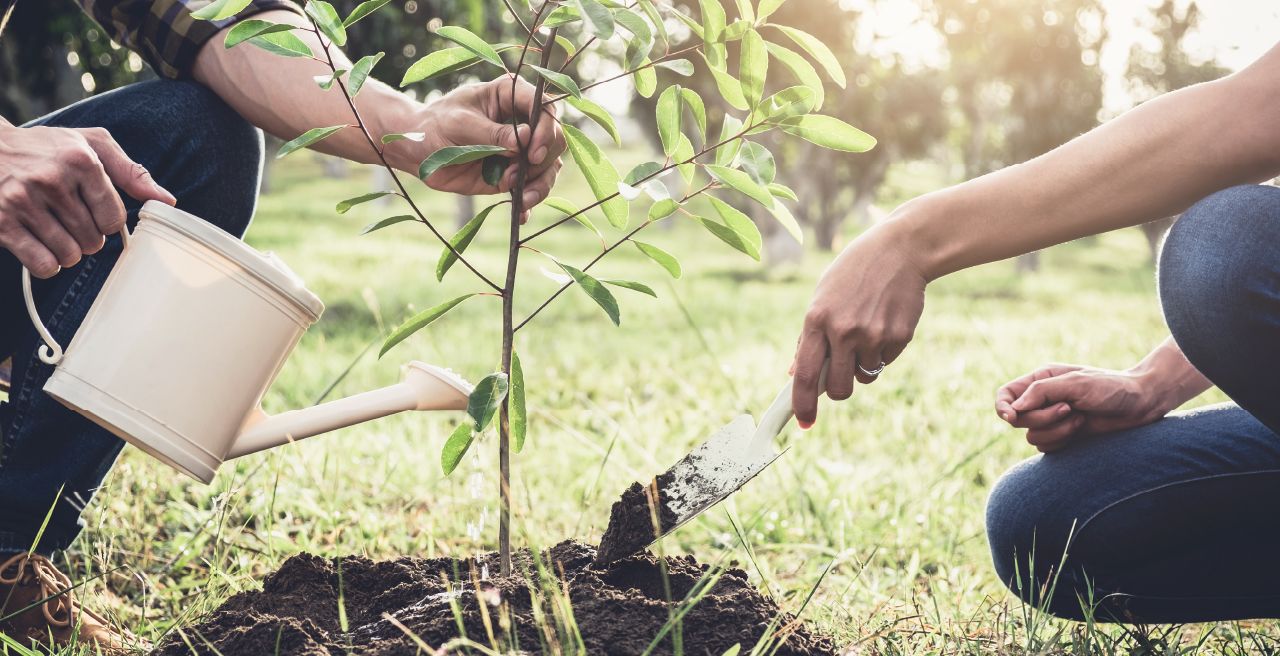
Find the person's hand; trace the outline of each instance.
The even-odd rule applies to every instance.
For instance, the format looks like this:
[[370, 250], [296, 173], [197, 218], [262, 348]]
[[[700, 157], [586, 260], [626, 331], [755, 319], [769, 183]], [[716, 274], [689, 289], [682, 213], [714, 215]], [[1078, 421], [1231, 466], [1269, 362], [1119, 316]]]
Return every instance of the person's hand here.
[[8, 250], [37, 278], [50, 278], [62, 268], [76, 265], [84, 255], [96, 253], [104, 246], [106, 236], [123, 230], [126, 220], [125, 209], [112, 184], [139, 201], [156, 200], [172, 205], [176, 202], [170, 193], [157, 184], [145, 168], [130, 159], [104, 128], [14, 127], [0, 120], [0, 246]]
[[1143, 425], [1158, 420], [1175, 406], [1146, 373], [1137, 371], [1119, 371], [1064, 364], [1050, 364], [1018, 378], [1002, 386], [996, 393], [995, 410], [1000, 417], [1014, 427], [1026, 429], [1026, 440], [1043, 452], [1057, 450], [1077, 436], [1109, 432]]
[[923, 309], [926, 280], [910, 256], [910, 247], [896, 236], [889, 222], [872, 229], [850, 244], [823, 274], [807, 312], [793, 365], [793, 409], [801, 428], [809, 428], [816, 420], [820, 378], [824, 359], [831, 355], [825, 390], [830, 399], [843, 400], [852, 396], [855, 381], [867, 384], [876, 381], [880, 367], [893, 363], [911, 339]]
[[[510, 75], [487, 82], [460, 87], [427, 106], [422, 130], [426, 136], [422, 144], [405, 141], [396, 143], [416, 146], [411, 165], [416, 172], [417, 163], [435, 151], [448, 146], [495, 145], [508, 148], [506, 155], [513, 159], [496, 188], [483, 180], [481, 160], [442, 168], [427, 178], [426, 184], [434, 189], [468, 195], [506, 193], [514, 186], [517, 166], [513, 161], [524, 143], [527, 147], [531, 166], [526, 177], [523, 200], [526, 211], [548, 196], [561, 167], [560, 156], [565, 149], [565, 141], [552, 105], [545, 106], [531, 141], [528, 117], [532, 115], [535, 87], [524, 79], [517, 79], [514, 86]], [[519, 124], [518, 131], [512, 124], [513, 115]]]

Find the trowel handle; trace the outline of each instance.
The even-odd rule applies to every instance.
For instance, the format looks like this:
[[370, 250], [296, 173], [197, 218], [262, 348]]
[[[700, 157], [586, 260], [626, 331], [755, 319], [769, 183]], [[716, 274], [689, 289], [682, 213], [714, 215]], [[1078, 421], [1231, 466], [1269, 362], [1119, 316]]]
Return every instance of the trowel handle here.
[[[34, 299], [30, 271], [24, 266], [22, 270], [22, 283], [24, 298], [28, 313], [38, 334], [44, 343], [38, 351], [38, 356], [45, 364], [56, 365], [62, 360], [64, 353], [62, 346], [54, 338], [40, 318]], [[124, 247], [128, 246], [130, 234], [127, 225], [119, 230]]]
[[[794, 415], [792, 403], [792, 396], [794, 379], [790, 379], [780, 391], [772, 403], [759, 420], [755, 436], [756, 441], [770, 441], [778, 435]], [[818, 387], [820, 392], [825, 389], [830, 361], [829, 356], [824, 362], [820, 373]]]

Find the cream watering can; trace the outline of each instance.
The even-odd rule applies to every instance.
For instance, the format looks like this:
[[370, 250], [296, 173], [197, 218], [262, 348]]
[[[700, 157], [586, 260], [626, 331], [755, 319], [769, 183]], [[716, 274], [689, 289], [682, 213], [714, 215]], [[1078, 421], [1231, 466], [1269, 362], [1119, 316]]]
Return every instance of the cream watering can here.
[[23, 286], [29, 313], [44, 342], [38, 357], [57, 367], [43, 389], [53, 398], [165, 463], [207, 484], [223, 461], [406, 410], [465, 410], [472, 385], [447, 370], [415, 361], [405, 366], [402, 383], [305, 409], [269, 416], [259, 408], [263, 396], [306, 329], [318, 320], [324, 306], [274, 254], [262, 254], [200, 218], [152, 200], [143, 205], [134, 234], [122, 231], [125, 249], [65, 353], [39, 319], [31, 293], [30, 273], [23, 270]]

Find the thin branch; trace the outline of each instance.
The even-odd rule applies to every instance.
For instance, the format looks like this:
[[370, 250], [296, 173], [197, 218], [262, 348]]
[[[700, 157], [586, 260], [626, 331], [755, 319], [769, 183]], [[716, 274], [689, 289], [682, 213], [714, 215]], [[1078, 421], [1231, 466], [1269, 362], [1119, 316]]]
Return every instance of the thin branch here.
[[[395, 168], [390, 165], [385, 156], [383, 149], [379, 147], [369, 131], [346, 86], [340, 76], [335, 75], [335, 80], [343, 94], [364, 137], [375, 153], [383, 167], [388, 171], [399, 190], [399, 195], [404, 198], [418, 218], [418, 220], [428, 227], [431, 231], [457, 259], [482, 281], [496, 291], [502, 292], [501, 288], [472, 265], [462, 254], [425, 216], [412, 199], [407, 189], [401, 181]], [[336, 73], [337, 69], [328, 45], [314, 21], [308, 18], [312, 25], [312, 30], [320, 41], [326, 57], [326, 63], [332, 72]]]
[[[583, 92], [594, 87], [632, 75], [639, 71], [655, 66], [657, 64], [685, 53], [700, 49], [703, 45], [700, 43], [677, 51], [667, 53], [655, 60], [652, 60], [648, 63], [604, 79], [581, 86], [579, 90]], [[569, 96], [569, 94], [561, 94], [545, 101], [545, 104], [551, 104], [562, 100]]]

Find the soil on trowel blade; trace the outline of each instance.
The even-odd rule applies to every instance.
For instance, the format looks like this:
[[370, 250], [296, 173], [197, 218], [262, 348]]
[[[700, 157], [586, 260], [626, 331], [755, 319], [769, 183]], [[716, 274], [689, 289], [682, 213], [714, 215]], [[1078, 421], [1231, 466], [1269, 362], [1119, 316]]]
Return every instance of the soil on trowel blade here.
[[[638, 482], [633, 483], [612, 506], [607, 527], [601, 538], [595, 561], [596, 565], [603, 565], [641, 551], [658, 537], [675, 527], [678, 520], [677, 514], [671, 509], [666, 493], [673, 478], [669, 472], [655, 478], [651, 485], [645, 487]], [[651, 498], [656, 488], [658, 499]], [[658, 527], [655, 532], [655, 509]]]
[[[666, 558], [664, 564], [648, 552], [618, 560], [603, 568], [592, 567], [596, 549], [582, 542], [566, 541], [542, 553], [537, 563], [528, 551], [516, 555], [516, 575], [497, 578], [497, 556], [491, 553], [469, 560], [402, 558], [378, 563], [362, 557], [327, 559], [308, 554], [294, 556], [263, 581], [263, 591], [238, 593], [198, 624], [174, 632], [155, 652], [162, 656], [221, 654], [227, 656], [267, 654], [329, 656], [348, 654], [379, 656], [423, 654], [413, 635], [434, 650], [465, 633], [470, 640], [505, 653], [524, 653], [581, 652], [565, 626], [575, 624], [586, 654], [637, 656], [646, 650], [687, 595], [707, 586], [709, 568], [688, 556]], [[738, 643], [747, 654], [773, 625], [778, 654], [794, 656], [836, 655], [835, 643], [779, 610], [774, 602], [757, 592], [741, 569], [727, 569], [681, 619], [682, 650], [689, 656], [719, 656]], [[652, 653], [674, 654], [671, 631]], [[340, 588], [347, 630], [339, 619]]]

